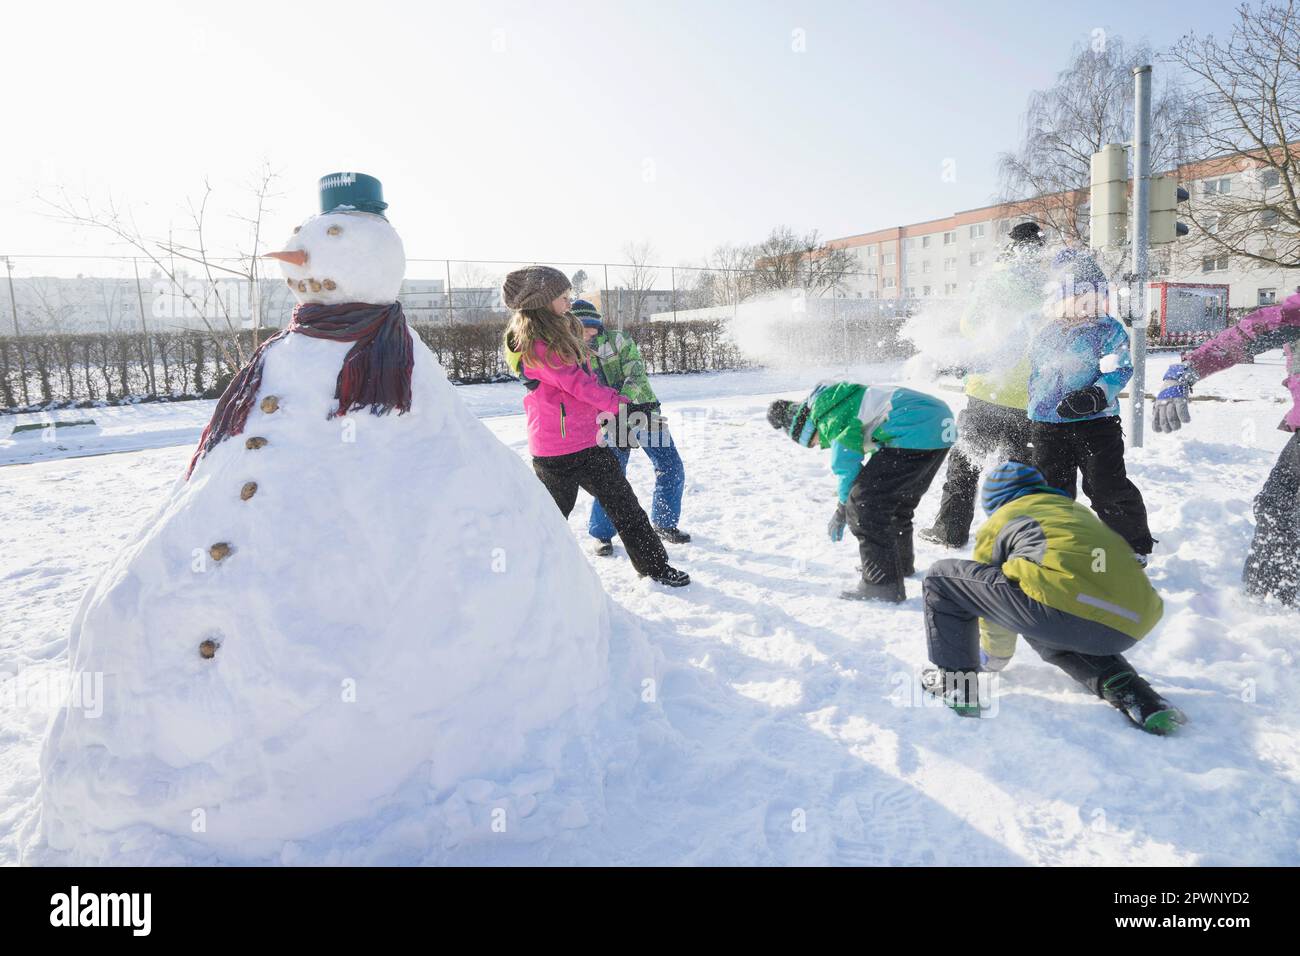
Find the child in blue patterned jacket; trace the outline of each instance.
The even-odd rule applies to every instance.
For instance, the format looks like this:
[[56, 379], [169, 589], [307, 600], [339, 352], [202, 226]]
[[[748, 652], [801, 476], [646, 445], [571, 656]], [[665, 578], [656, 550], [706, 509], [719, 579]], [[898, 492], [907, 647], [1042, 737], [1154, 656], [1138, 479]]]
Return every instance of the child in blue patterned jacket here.
[[1126, 327], [1107, 313], [1108, 283], [1100, 268], [1088, 253], [1067, 248], [1055, 256], [1044, 309], [1049, 321], [1030, 343], [1029, 413], [1034, 464], [1050, 485], [1076, 497], [1077, 474], [1082, 472], [1082, 488], [1100, 519], [1125, 539], [1143, 563], [1153, 547], [1143, 496], [1126, 474], [1118, 396], [1133, 374]]

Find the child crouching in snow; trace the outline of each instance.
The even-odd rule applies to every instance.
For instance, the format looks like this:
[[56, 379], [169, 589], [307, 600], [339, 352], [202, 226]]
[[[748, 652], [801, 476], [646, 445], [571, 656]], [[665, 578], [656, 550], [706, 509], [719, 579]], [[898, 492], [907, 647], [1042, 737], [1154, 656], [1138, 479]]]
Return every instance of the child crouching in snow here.
[[1047, 661], [1056, 665], [1148, 732], [1165, 735], [1187, 719], [1140, 678], [1122, 655], [1158, 624], [1164, 605], [1125, 541], [1063, 491], [1049, 485], [1034, 467], [1013, 460], [998, 466], [987, 476], [980, 502], [989, 519], [978, 529], [973, 560], [945, 559], [934, 563], [923, 582], [924, 615], [930, 661], [935, 665], [923, 673], [922, 686], [964, 716], [980, 717], [977, 672], [1003, 669], [1013, 654], [1018, 633]]
[[688, 575], [668, 565], [668, 556], [611, 449], [599, 443], [601, 413], [614, 417], [628, 400], [616, 390], [601, 384], [589, 369], [581, 323], [570, 313], [569, 282], [562, 272], [549, 267], [534, 266], [508, 273], [503, 284], [503, 301], [514, 313], [507, 327], [504, 342], [507, 361], [529, 390], [524, 400], [533, 468], [567, 519], [574, 507], [579, 487], [589, 492], [602, 506], [620, 536], [637, 572], [674, 588], [690, 583]]
[[1048, 484], [1076, 498], [1076, 472], [1082, 472], [1082, 488], [1100, 519], [1125, 539], [1143, 564], [1153, 547], [1143, 496], [1126, 474], [1118, 395], [1133, 374], [1127, 329], [1105, 311], [1108, 295], [1107, 279], [1089, 254], [1067, 248], [1055, 256], [1044, 312], [1050, 320], [1030, 343], [1029, 414], [1033, 462]]
[[956, 436], [954, 417], [948, 405], [933, 396], [906, 388], [842, 382], [819, 383], [804, 402], [774, 401], [769, 408], [768, 422], [804, 447], [831, 448], [831, 469], [838, 477], [838, 505], [828, 528], [832, 541], [841, 541], [846, 523], [858, 539], [863, 574], [855, 589], [841, 593], [845, 599], [878, 600], [897, 603], [905, 600], [904, 578], [914, 573], [913, 516], [917, 505], [932, 482]]

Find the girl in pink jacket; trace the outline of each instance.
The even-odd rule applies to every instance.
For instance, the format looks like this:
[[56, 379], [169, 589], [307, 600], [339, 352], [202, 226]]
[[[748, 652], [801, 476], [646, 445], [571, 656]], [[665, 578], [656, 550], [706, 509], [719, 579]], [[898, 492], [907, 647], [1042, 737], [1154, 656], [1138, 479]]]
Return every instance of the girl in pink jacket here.
[[567, 519], [574, 507], [579, 487], [587, 491], [605, 508], [639, 574], [675, 588], [689, 583], [688, 575], [668, 565], [668, 556], [611, 449], [602, 442], [602, 423], [616, 418], [628, 399], [600, 382], [589, 368], [581, 323], [570, 313], [569, 282], [561, 271], [540, 265], [509, 272], [503, 284], [503, 301], [514, 313], [505, 333], [505, 353], [511, 367], [529, 389], [524, 401], [533, 468]]

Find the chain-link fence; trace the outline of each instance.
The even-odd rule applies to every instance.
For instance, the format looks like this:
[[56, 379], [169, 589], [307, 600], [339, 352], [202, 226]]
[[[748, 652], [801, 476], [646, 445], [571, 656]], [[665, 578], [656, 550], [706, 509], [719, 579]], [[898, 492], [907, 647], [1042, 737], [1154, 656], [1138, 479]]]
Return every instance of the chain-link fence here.
[[[0, 407], [7, 409], [215, 396], [261, 340], [288, 323], [297, 300], [273, 263], [221, 259], [206, 263], [154, 261], [141, 257], [0, 256], [5, 286], [0, 292]], [[794, 358], [850, 361], [898, 351], [895, 320], [912, 310], [909, 300], [876, 300], [875, 273], [842, 273], [829, 280], [818, 274], [815, 287], [772, 288], [773, 275], [761, 269], [713, 269], [621, 263], [556, 263], [572, 280], [574, 298], [588, 298], [602, 310], [607, 327], [624, 329], [639, 343], [651, 372], [689, 372], [741, 368], [750, 362], [731, 334], [738, 315], [764, 299], [777, 314], [774, 331]], [[503, 277], [524, 262], [411, 258], [399, 296], [409, 323], [436, 355], [452, 380], [461, 383], [495, 381], [507, 376], [499, 345], [508, 314], [499, 295]], [[798, 271], [780, 281], [798, 283]]]

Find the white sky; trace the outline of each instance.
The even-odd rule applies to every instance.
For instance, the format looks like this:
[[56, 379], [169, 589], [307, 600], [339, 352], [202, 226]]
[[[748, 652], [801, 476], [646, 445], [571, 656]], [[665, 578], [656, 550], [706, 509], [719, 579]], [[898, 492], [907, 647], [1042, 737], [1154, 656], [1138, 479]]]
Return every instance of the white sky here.
[[[326, 172], [356, 169], [379, 177], [410, 256], [555, 261], [621, 261], [624, 243], [649, 239], [661, 263], [695, 263], [720, 241], [756, 241], [781, 222], [832, 237], [946, 214], [992, 200], [996, 151], [1014, 146], [1026, 96], [1064, 66], [1071, 46], [1100, 27], [1163, 44], [1186, 28], [1223, 28], [1232, 14], [1227, 5], [1204, 2], [1140, 5], [1103, 0], [1083, 10], [1061, 4], [756, 2], [450, 3], [328, 2], [24, 3], [0, 13], [0, 86], [5, 92], [4, 148], [0, 150], [0, 254], [112, 251], [106, 236], [79, 234], [43, 215], [34, 195], [58, 190], [125, 200], [152, 231], [184, 226], [184, 204], [210, 178], [219, 213], [244, 201], [240, 186], [265, 158], [284, 175], [269, 232], [278, 237], [317, 208], [316, 179]], [[955, 161], [956, 181], [942, 181], [943, 162]]]

